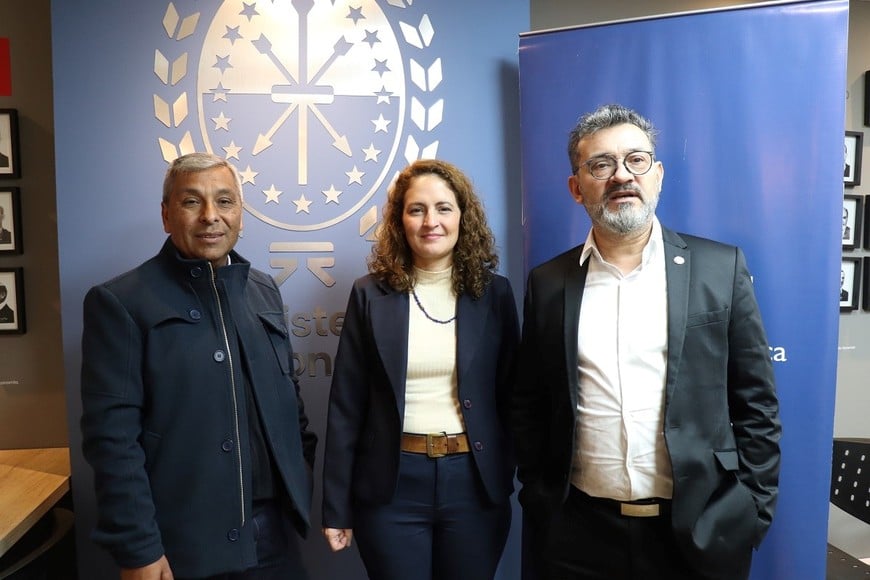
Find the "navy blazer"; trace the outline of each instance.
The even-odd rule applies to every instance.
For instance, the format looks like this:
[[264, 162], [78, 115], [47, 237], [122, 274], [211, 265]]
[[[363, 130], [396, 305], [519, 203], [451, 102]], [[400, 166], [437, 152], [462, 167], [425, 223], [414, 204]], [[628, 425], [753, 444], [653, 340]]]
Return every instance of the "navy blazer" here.
[[[409, 293], [396, 291], [369, 274], [355, 281], [349, 299], [335, 363], [329, 402], [323, 482], [323, 526], [333, 528], [353, 528], [353, 503], [386, 504], [392, 500], [397, 486], [401, 436], [403, 429], [408, 343]], [[478, 300], [462, 294], [457, 300], [457, 336], [456, 357], [459, 400], [476, 468], [488, 496], [494, 502], [506, 499], [513, 491], [514, 463], [506, 421], [508, 399], [519, 340], [519, 326], [513, 292], [507, 278], [496, 275]]]
[[[735, 570], [748, 570], [751, 548], [758, 546], [772, 521], [778, 490], [781, 427], [769, 348], [743, 253], [735, 247], [663, 229], [666, 267], [668, 340], [664, 435], [673, 470], [672, 526], [677, 540], [687, 557], [697, 568], [716, 577], [733, 578]], [[581, 245], [531, 270], [526, 289], [519, 378], [512, 402], [512, 418], [521, 484], [520, 501], [530, 517], [543, 517], [566, 500], [574, 452], [579, 380], [577, 368], [578, 332], [595, 332], [578, 326], [588, 260], [580, 267]]]

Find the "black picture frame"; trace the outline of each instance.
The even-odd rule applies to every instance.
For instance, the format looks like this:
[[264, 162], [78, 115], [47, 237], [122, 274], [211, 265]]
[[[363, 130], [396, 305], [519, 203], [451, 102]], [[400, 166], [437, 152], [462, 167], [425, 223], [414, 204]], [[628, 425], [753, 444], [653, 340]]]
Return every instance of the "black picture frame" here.
[[11, 178], [15, 179], [21, 177], [19, 136], [18, 131], [18, 119], [17, 110], [13, 109], [0, 109], [0, 179]]
[[863, 284], [862, 307], [864, 311], [870, 311], [870, 292], [868, 292], [868, 288], [870, 288], [870, 257], [863, 257], [863, 273], [862, 282]]
[[20, 190], [16, 187], [5, 187], [0, 184], [0, 255], [11, 254], [19, 254], [23, 253], [20, 197]]
[[865, 126], [870, 126], [870, 71], [866, 71], [864, 74], [864, 117], [863, 121]]
[[24, 334], [26, 330], [26, 322], [24, 296], [23, 267], [0, 268], [0, 334]]
[[865, 250], [870, 250], [870, 204], [866, 199], [864, 204], [863, 233], [863, 246]]
[[858, 257], [842, 257], [840, 292], [840, 311], [845, 312], [858, 310], [861, 275], [862, 258]]
[[842, 250], [853, 250], [861, 245], [861, 239], [862, 223], [864, 216], [864, 196], [855, 194], [844, 194], [843, 203], [842, 244]]
[[853, 187], [860, 184], [861, 180], [861, 171], [863, 140], [863, 133], [855, 131], [846, 131], [844, 143], [844, 175], [843, 179], [845, 187]]

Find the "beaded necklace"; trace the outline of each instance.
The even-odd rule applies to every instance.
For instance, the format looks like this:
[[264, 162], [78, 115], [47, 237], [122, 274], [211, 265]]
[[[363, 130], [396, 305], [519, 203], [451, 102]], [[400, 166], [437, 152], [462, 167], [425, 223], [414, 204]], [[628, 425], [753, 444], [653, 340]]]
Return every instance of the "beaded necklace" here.
[[440, 324], [448, 324], [452, 322], [456, 319], [456, 315], [446, 320], [437, 319], [430, 315], [423, 306], [419, 298], [416, 293], [415, 289], [412, 288], [412, 294], [415, 301], [417, 305], [426, 318], [433, 322]]

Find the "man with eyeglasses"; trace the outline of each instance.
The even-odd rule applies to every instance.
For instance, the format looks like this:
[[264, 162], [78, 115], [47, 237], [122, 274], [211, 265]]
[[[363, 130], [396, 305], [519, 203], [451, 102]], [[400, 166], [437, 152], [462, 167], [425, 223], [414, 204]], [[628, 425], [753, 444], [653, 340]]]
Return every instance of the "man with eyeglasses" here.
[[739, 248], [671, 231], [660, 224], [655, 212], [664, 176], [663, 164], [655, 158], [655, 130], [648, 120], [621, 105], [607, 105], [582, 117], [570, 134], [568, 150], [572, 173], [567, 182], [572, 196], [589, 214], [593, 226], [584, 243], [531, 270], [526, 289], [519, 376], [511, 405], [522, 502], [541, 578], [621, 580], [747, 579], [753, 554], [771, 524], [778, 491], [781, 425], [768, 344], [744, 256]]

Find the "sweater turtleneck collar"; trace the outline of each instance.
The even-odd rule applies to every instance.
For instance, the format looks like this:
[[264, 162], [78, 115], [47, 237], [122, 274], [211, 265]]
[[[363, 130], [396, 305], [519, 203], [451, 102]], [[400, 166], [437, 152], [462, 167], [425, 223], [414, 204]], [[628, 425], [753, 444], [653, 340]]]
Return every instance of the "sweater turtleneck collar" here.
[[435, 271], [425, 270], [415, 266], [414, 269], [416, 276], [416, 285], [436, 285], [445, 283], [445, 281], [450, 281], [452, 278], [453, 267], [451, 266], [443, 270]]

